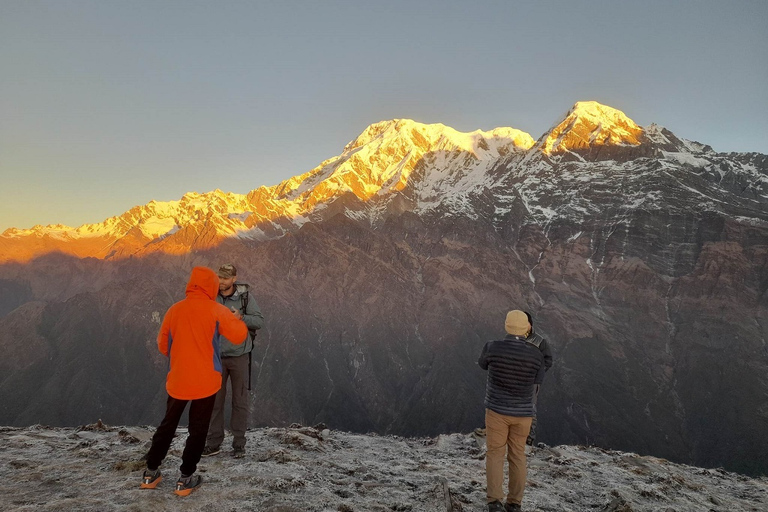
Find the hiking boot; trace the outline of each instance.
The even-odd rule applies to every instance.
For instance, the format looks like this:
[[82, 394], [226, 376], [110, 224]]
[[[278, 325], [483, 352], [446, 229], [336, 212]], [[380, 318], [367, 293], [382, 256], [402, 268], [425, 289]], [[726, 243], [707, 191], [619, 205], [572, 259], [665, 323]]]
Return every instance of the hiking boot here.
[[203, 450], [202, 455], [203, 457], [207, 457], [216, 455], [220, 453], [220, 448], [219, 446], [215, 447], [206, 446]]
[[145, 489], [154, 489], [162, 481], [162, 477], [161, 473], [159, 469], [153, 471], [148, 469], [144, 471], [140, 488]]
[[187, 496], [199, 487], [201, 486], [202, 480], [201, 476], [193, 474], [194, 475], [186, 476], [182, 475], [177, 482], [174, 492], [176, 495], [183, 496]]
[[522, 512], [522, 508], [520, 504], [510, 503], [506, 503], [506, 512]]
[[232, 454], [234, 458], [244, 458], [245, 456], [245, 448], [243, 447], [235, 447]]
[[497, 501], [499, 500], [488, 503], [488, 512], [506, 512], [505, 506], [499, 501]]

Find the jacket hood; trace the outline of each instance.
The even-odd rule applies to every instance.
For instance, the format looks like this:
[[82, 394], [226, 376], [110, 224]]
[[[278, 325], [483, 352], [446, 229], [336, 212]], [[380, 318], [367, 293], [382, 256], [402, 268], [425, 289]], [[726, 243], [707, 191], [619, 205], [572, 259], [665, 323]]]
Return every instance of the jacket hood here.
[[212, 300], [215, 300], [219, 290], [219, 279], [215, 272], [211, 269], [206, 267], [193, 267], [191, 275], [186, 287], [186, 295], [202, 295]]

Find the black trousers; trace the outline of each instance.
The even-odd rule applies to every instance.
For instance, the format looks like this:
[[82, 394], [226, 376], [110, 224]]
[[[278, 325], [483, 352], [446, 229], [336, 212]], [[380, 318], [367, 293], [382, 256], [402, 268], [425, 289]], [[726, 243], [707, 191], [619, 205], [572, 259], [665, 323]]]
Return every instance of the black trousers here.
[[147, 455], [147, 468], [152, 471], [158, 468], [166, 456], [171, 444], [180, 420], [188, 402], [191, 402], [189, 414], [189, 433], [182, 456], [182, 463], [180, 467], [182, 475], [190, 475], [195, 472], [204, 448], [210, 420], [216, 397], [216, 393], [206, 398], [191, 400], [181, 400], [168, 396], [166, 414], [153, 437], [151, 447]]

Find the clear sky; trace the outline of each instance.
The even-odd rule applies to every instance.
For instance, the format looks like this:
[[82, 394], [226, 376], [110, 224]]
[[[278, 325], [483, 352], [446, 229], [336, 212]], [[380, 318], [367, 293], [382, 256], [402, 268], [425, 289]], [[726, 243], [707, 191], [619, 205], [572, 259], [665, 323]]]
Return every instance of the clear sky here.
[[640, 125], [661, 124], [679, 136], [711, 145], [717, 151], [768, 151], [768, 1], [645, 0], [641, 1], [422, 1], [416, 0], [344, 1], [0, 0], [0, 229], [57, 223], [75, 226], [99, 221], [151, 200], [177, 200], [187, 191], [207, 192], [216, 188], [241, 193], [301, 174], [336, 155], [369, 124], [385, 119], [408, 118], [425, 123], [442, 123], [463, 132], [509, 125], [539, 138], [579, 100], [595, 100], [619, 109]]

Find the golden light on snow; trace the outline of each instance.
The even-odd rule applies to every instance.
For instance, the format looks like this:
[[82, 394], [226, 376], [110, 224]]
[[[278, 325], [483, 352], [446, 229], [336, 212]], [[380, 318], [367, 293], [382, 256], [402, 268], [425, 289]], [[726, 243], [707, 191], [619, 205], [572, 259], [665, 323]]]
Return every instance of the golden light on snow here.
[[[373, 124], [346, 146], [341, 154], [325, 161], [310, 171], [274, 186], [255, 189], [246, 195], [214, 191], [202, 194], [190, 191], [178, 201], [162, 202], [152, 201], [98, 224], [84, 225], [77, 228], [55, 225], [24, 230], [11, 229], [0, 235], [0, 261], [27, 261], [42, 254], [58, 251], [79, 257], [120, 258], [157, 252], [176, 254], [212, 247], [231, 237], [262, 239], [278, 237], [308, 222], [341, 212], [352, 216], [373, 215], [416, 180], [416, 184], [406, 201], [417, 201], [420, 209], [434, 208], [447, 197], [462, 197], [487, 185], [488, 172], [507, 156], [524, 153], [534, 147], [535, 142], [530, 134], [511, 128], [463, 133], [441, 124], [423, 124], [405, 118]], [[545, 153], [571, 151], [603, 145], [638, 145], [644, 131], [620, 111], [594, 102], [580, 102], [573, 107], [562, 122], [550, 131], [540, 148]], [[352, 213], [343, 205], [340, 210], [330, 206], [344, 196], [356, 198]]]
[[562, 122], [551, 131], [542, 146], [542, 151], [549, 154], [606, 145], [640, 145], [643, 129], [626, 116], [623, 112], [593, 101], [577, 103]]

